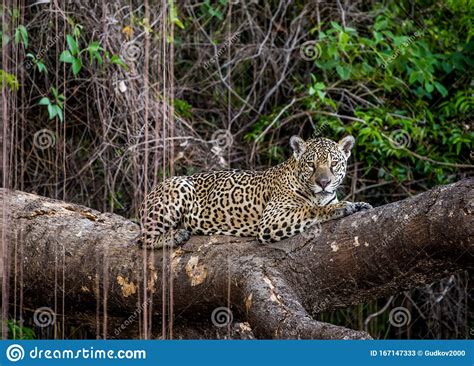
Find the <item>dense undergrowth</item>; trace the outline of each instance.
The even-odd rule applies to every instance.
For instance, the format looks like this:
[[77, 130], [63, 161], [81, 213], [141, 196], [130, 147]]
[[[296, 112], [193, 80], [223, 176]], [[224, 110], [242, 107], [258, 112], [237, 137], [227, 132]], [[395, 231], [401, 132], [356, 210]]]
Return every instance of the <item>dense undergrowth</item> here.
[[[473, 2], [469, 0], [380, 2], [376, 1], [318, 2], [276, 0], [266, 1], [169, 1], [169, 23], [174, 25], [173, 33], [161, 26], [161, 3], [150, 2], [148, 9], [139, 1], [97, 2], [79, 0], [68, 2], [58, 10], [52, 3], [2, 9], [2, 45], [4, 52], [0, 74], [11, 134], [10, 174], [3, 176], [11, 187], [71, 201], [134, 218], [146, 189], [165, 175], [186, 174], [212, 168], [263, 168], [279, 163], [289, 155], [288, 140], [293, 133], [304, 137], [323, 136], [337, 139], [350, 133], [358, 140], [340, 196], [382, 205], [473, 174], [474, 161]], [[364, 318], [380, 309], [388, 300], [322, 316], [356, 328], [368, 326], [375, 337], [468, 337], [474, 325], [468, 306], [473, 303], [468, 291], [460, 291], [469, 278], [459, 275], [421, 291], [399, 295], [392, 304], [418, 304], [412, 312], [417, 315], [413, 327], [395, 328], [379, 317], [364, 326]]]

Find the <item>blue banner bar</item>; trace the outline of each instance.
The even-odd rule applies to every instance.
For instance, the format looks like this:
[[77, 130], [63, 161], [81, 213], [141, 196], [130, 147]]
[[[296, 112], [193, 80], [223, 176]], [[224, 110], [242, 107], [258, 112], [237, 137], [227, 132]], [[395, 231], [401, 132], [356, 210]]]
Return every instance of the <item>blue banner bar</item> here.
[[102, 365], [160, 365], [213, 366], [234, 365], [238, 366], [263, 365], [281, 366], [296, 365], [345, 365], [417, 365], [455, 365], [472, 366], [474, 362], [474, 342], [467, 340], [429, 341], [418, 340], [368, 341], [234, 341], [122, 341], [118, 340], [102, 341], [41, 341], [0, 341], [0, 365]]

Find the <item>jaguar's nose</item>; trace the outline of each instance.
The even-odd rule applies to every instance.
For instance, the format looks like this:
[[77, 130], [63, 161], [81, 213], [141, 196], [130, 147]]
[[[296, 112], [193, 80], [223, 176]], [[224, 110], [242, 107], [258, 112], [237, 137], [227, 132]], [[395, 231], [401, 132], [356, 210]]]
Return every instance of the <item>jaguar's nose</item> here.
[[323, 190], [330, 184], [331, 180], [331, 179], [327, 177], [323, 177], [317, 180], [317, 183]]

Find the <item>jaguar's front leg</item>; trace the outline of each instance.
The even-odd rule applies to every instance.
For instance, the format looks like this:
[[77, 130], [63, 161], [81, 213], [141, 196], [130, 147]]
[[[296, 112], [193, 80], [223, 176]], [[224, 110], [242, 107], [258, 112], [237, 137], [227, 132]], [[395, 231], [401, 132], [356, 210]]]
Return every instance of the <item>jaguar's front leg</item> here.
[[314, 208], [315, 216], [319, 218], [319, 222], [323, 222], [344, 217], [348, 216], [354, 213], [371, 209], [373, 208], [370, 204], [363, 202], [355, 202], [343, 201], [335, 204], [321, 207]]

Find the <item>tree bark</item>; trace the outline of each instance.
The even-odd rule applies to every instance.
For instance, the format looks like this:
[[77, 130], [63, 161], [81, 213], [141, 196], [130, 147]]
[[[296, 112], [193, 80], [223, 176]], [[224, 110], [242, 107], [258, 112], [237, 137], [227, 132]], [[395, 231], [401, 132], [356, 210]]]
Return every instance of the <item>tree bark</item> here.
[[[183, 247], [154, 251], [141, 250], [133, 242], [139, 231], [137, 224], [115, 214], [103, 213], [81, 206], [18, 191], [0, 191], [7, 214], [4, 230], [3, 276], [10, 276], [1, 290], [8, 293], [10, 314], [20, 304], [24, 307], [34, 308], [48, 306], [66, 322], [69, 316], [78, 312], [95, 315], [103, 337], [123, 337], [131, 332], [140, 337], [175, 337], [186, 333], [172, 328], [174, 324], [198, 321], [210, 330], [200, 335], [213, 338], [212, 329], [224, 324], [229, 334], [234, 334], [236, 321], [240, 330], [258, 338], [370, 339], [367, 333], [316, 321], [311, 317], [320, 312], [367, 302], [432, 282], [457, 271], [473, 268], [474, 250], [473, 241], [474, 179], [468, 179], [446, 186], [441, 186], [407, 199], [326, 223], [296, 237], [271, 245], [261, 246], [254, 239], [222, 236], [193, 237]], [[113, 326], [115, 316], [129, 318], [126, 325]], [[153, 321], [162, 325], [161, 332], [151, 327]]]

